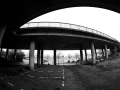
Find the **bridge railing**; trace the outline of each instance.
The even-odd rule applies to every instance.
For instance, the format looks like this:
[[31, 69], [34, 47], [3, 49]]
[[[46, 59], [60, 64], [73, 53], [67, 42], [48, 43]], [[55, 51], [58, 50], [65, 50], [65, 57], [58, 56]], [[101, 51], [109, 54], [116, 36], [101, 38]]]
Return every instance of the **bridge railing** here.
[[110, 36], [99, 31], [86, 27], [78, 25], [66, 23], [58, 22], [29, 22], [20, 27], [21, 29], [24, 28], [29, 28], [42, 27], [52, 27], [63, 28], [74, 29], [83, 31], [90, 32], [95, 34], [100, 35], [107, 38], [114, 40], [118, 42], [117, 40]]

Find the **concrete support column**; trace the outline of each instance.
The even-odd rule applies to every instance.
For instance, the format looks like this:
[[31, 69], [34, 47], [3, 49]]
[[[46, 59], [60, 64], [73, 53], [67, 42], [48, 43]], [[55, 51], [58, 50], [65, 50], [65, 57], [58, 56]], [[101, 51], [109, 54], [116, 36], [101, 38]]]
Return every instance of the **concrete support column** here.
[[83, 57], [82, 46], [80, 48], [80, 53], [81, 65], [83, 61]]
[[56, 65], [56, 49], [54, 49], [54, 65]]
[[104, 57], [104, 52], [102, 47], [102, 57]]
[[5, 21], [2, 22], [1, 20], [2, 24], [0, 24], [0, 48], [1, 46], [1, 45], [4, 33], [6, 29], [7, 25], [7, 24], [3, 22]]
[[29, 66], [30, 70], [34, 70], [34, 54], [35, 46], [35, 42], [33, 40], [30, 45], [30, 54], [29, 58], [30, 56], [29, 62]]
[[14, 61], [16, 61], [16, 57], [17, 49], [14, 49]]
[[85, 48], [85, 58], [87, 62], [87, 52]]
[[6, 52], [6, 60], [8, 60], [8, 53], [9, 49], [7, 47]]
[[40, 49], [38, 47], [37, 54], [37, 65], [40, 66]]
[[94, 65], [96, 63], [95, 56], [95, 51], [94, 44], [95, 43], [91, 42], [91, 49], [92, 61]]
[[114, 46], [114, 52], [116, 56], [117, 53], [117, 46]]
[[97, 59], [97, 50], [95, 49], [96, 61]]
[[2, 56], [2, 47], [1, 50], [1, 55], [0, 56]]
[[43, 48], [41, 51], [41, 65], [43, 65]]
[[107, 46], [105, 43], [105, 59], [108, 59], [108, 55]]

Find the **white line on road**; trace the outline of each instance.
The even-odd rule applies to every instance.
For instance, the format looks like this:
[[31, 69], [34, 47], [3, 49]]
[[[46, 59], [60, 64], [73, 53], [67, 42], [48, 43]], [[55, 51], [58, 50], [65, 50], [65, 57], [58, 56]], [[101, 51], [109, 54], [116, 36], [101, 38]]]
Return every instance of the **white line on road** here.
[[40, 72], [44, 72], [42, 71], [37, 71]]
[[52, 71], [47, 71], [50, 72], [54, 72]]
[[26, 76], [33, 77], [35, 76], [28, 75]]
[[10, 84], [8, 85], [15, 86], [9, 82], [6, 83]]
[[62, 85], [64, 88], [64, 82], [63, 80]]

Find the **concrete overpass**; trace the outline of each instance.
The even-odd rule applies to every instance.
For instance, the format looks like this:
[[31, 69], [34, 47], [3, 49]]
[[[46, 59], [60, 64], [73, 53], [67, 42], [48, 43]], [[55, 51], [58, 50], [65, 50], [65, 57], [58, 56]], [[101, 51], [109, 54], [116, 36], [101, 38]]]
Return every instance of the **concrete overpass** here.
[[[25, 49], [30, 49], [30, 59], [29, 61], [31, 70], [34, 70], [34, 51], [35, 49], [38, 50], [38, 54], [37, 63], [39, 65], [43, 65], [43, 50], [54, 50], [54, 65], [56, 65], [56, 50], [80, 50], [81, 62], [82, 65], [83, 58], [83, 54], [82, 50], [85, 50], [85, 53], [87, 49], [91, 49], [93, 63], [96, 63], [96, 56], [95, 49], [104, 49], [105, 51], [105, 55], [106, 59], [108, 58], [108, 54], [107, 49], [111, 49], [114, 48], [115, 52], [117, 47], [120, 43], [115, 39], [111, 37], [110, 36], [96, 30], [86, 27], [83, 26], [66, 23], [56, 22], [31, 22], [23, 25], [18, 31], [12, 33], [18, 37], [16, 38], [12, 38], [12, 40], [8, 39], [3, 41], [3, 47], [6, 48]], [[41, 60], [40, 57], [40, 49], [41, 51]], [[11, 41], [11, 43], [8, 42]], [[87, 58], [87, 53], [86, 56]]]
[[[24, 48], [28, 48], [28, 45], [30, 45], [30, 42], [36, 40], [35, 42], [39, 44], [41, 44], [41, 43], [37, 42], [36, 41], [41, 40], [42, 41], [43, 38], [43, 41], [46, 39], [48, 40], [48, 43], [52, 43], [53, 44], [53, 46], [51, 46], [51, 49], [58, 49], [58, 47], [56, 47], [57, 45], [60, 44], [59, 46], [64, 46], [60, 48], [65, 49], [70, 49], [71, 47], [77, 47], [78, 49], [79, 45], [81, 45], [81, 42], [86, 41], [88, 44], [86, 44], [87, 46], [85, 46], [85, 44], [82, 45], [82, 48], [85, 49], [85, 48], [90, 48], [91, 47], [93, 50], [94, 51], [93, 46], [96, 46], [96, 48], [100, 48], [102, 45], [109, 48], [118, 45], [118, 42], [116, 40], [112, 40], [112, 39], [106, 37], [103, 37], [95, 34], [92, 34], [92, 33], [88, 33], [92, 35], [89, 35], [87, 34], [87, 32], [82, 32], [82, 36], [79, 35], [81, 33], [76, 30], [71, 30], [71, 31], [66, 30], [66, 31], [64, 32], [64, 35], [61, 35], [61, 32], [60, 35], [58, 36], [58, 34], [56, 33], [56, 36], [58, 36], [57, 38], [55, 38], [55, 41], [58, 41], [59, 39], [61, 39], [61, 36], [63, 36], [63, 39], [65, 37], [66, 39], [64, 40], [64, 42], [61, 40], [61, 43], [59, 43], [54, 45], [51, 41], [52, 41], [55, 35], [51, 35], [50, 39], [49, 36], [45, 37], [46, 35], [40, 35], [40, 36], [42, 39], [39, 39], [39, 36], [36, 37], [35, 39], [33, 39], [34, 38], [34, 36], [30, 36], [31, 38], [28, 38], [29, 37], [29, 35], [26, 36], [25, 34], [30, 34], [30, 32], [28, 33], [25, 32], [25, 31], [20, 31], [20, 26], [32, 19], [45, 13], [44, 14], [46, 13], [54, 10], [62, 9], [62, 8], [68, 8], [68, 7], [78, 7], [78, 6], [91, 6], [91, 7], [100, 7], [100, 8], [105, 8], [105, 9], [108, 9], [120, 13], [120, 2], [118, 0], [114, 0], [115, 1], [111, 0], [111, 1], [104, 1], [104, 0], [47, 0], [47, 1], [44, 1], [44, 0], [41, 1], [16, 1], [16, 0], [9, 1], [9, 0], [2, 0], [0, 4], [1, 16], [0, 16], [0, 47], [6, 47], [6, 48], [20, 48], [20, 47], [24, 49]], [[40, 46], [45, 49], [48, 49], [48, 46], [44, 46], [44, 44], [46, 44], [45, 42]], [[67, 45], [64, 44], [65, 42], [69, 42], [69, 44]], [[21, 45], [21, 41], [24, 41], [22, 43], [24, 43], [25, 45]], [[61, 31], [61, 29], [58, 29], [57, 32], [60, 32]], [[78, 37], [81, 37], [82, 39], [79, 40], [79, 38]], [[96, 44], [99, 42], [101, 45]], [[34, 46], [34, 42], [31, 43]], [[73, 45], [70, 42], [74, 42]], [[47, 28], [46, 28], [46, 31], [48, 32]], [[85, 35], [88, 35], [86, 38]], [[51, 31], [53, 31], [51, 27]], [[72, 38], [70, 38], [70, 35]], [[2, 45], [1, 45], [1, 42], [2, 42]], [[76, 43], [76, 42], [79, 42], [79, 43]], [[90, 45], [90, 42], [91, 42], [91, 45]], [[37, 49], [37, 46], [36, 46], [36, 49]], [[38, 33], [38, 31], [36, 31]], [[72, 33], [74, 33], [73, 35]], [[25, 38], [23, 39], [23, 37]], [[104, 43], [105, 45], [103, 45]], [[23, 48], [22, 46], [24, 46]], [[74, 50], [75, 48], [73, 48]], [[27, 39], [27, 42], [26, 42]], [[31, 31], [32, 32], [32, 30]], [[92, 45], [92, 47], [91, 46]]]

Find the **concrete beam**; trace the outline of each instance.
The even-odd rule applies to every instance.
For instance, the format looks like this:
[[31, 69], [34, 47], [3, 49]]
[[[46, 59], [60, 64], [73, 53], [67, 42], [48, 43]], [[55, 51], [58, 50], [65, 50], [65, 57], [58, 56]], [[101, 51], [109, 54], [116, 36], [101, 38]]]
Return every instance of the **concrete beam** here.
[[40, 66], [40, 49], [38, 47], [37, 54], [37, 65]]
[[54, 49], [54, 65], [56, 65], [56, 49]]
[[95, 43], [91, 42], [91, 49], [92, 61], [94, 65], [96, 62], [95, 55], [95, 51], [94, 44]]
[[105, 59], [108, 59], [108, 53], [107, 48], [107, 44], [105, 44]]
[[95, 55], [97, 61], [97, 49], [95, 49]]
[[7, 25], [6, 23], [2, 23], [0, 26], [0, 48], [1, 46], [1, 45], [4, 33], [6, 29]]
[[33, 40], [30, 44], [30, 53], [29, 58], [30, 56], [29, 62], [29, 66], [30, 70], [32, 70], [33, 72], [34, 68], [34, 54], [35, 46], [35, 42]]
[[41, 65], [43, 65], [43, 48], [41, 51]]
[[117, 52], [117, 46], [114, 46], [114, 53], [116, 56]]
[[85, 58], [87, 62], [87, 52], [85, 48]]
[[8, 53], [9, 49], [7, 47], [6, 52], [6, 60], [8, 60]]
[[14, 49], [14, 60], [15, 62], [16, 58], [17, 49]]
[[83, 57], [82, 46], [80, 46], [80, 55], [81, 63], [80, 61], [81, 65], [83, 61]]

